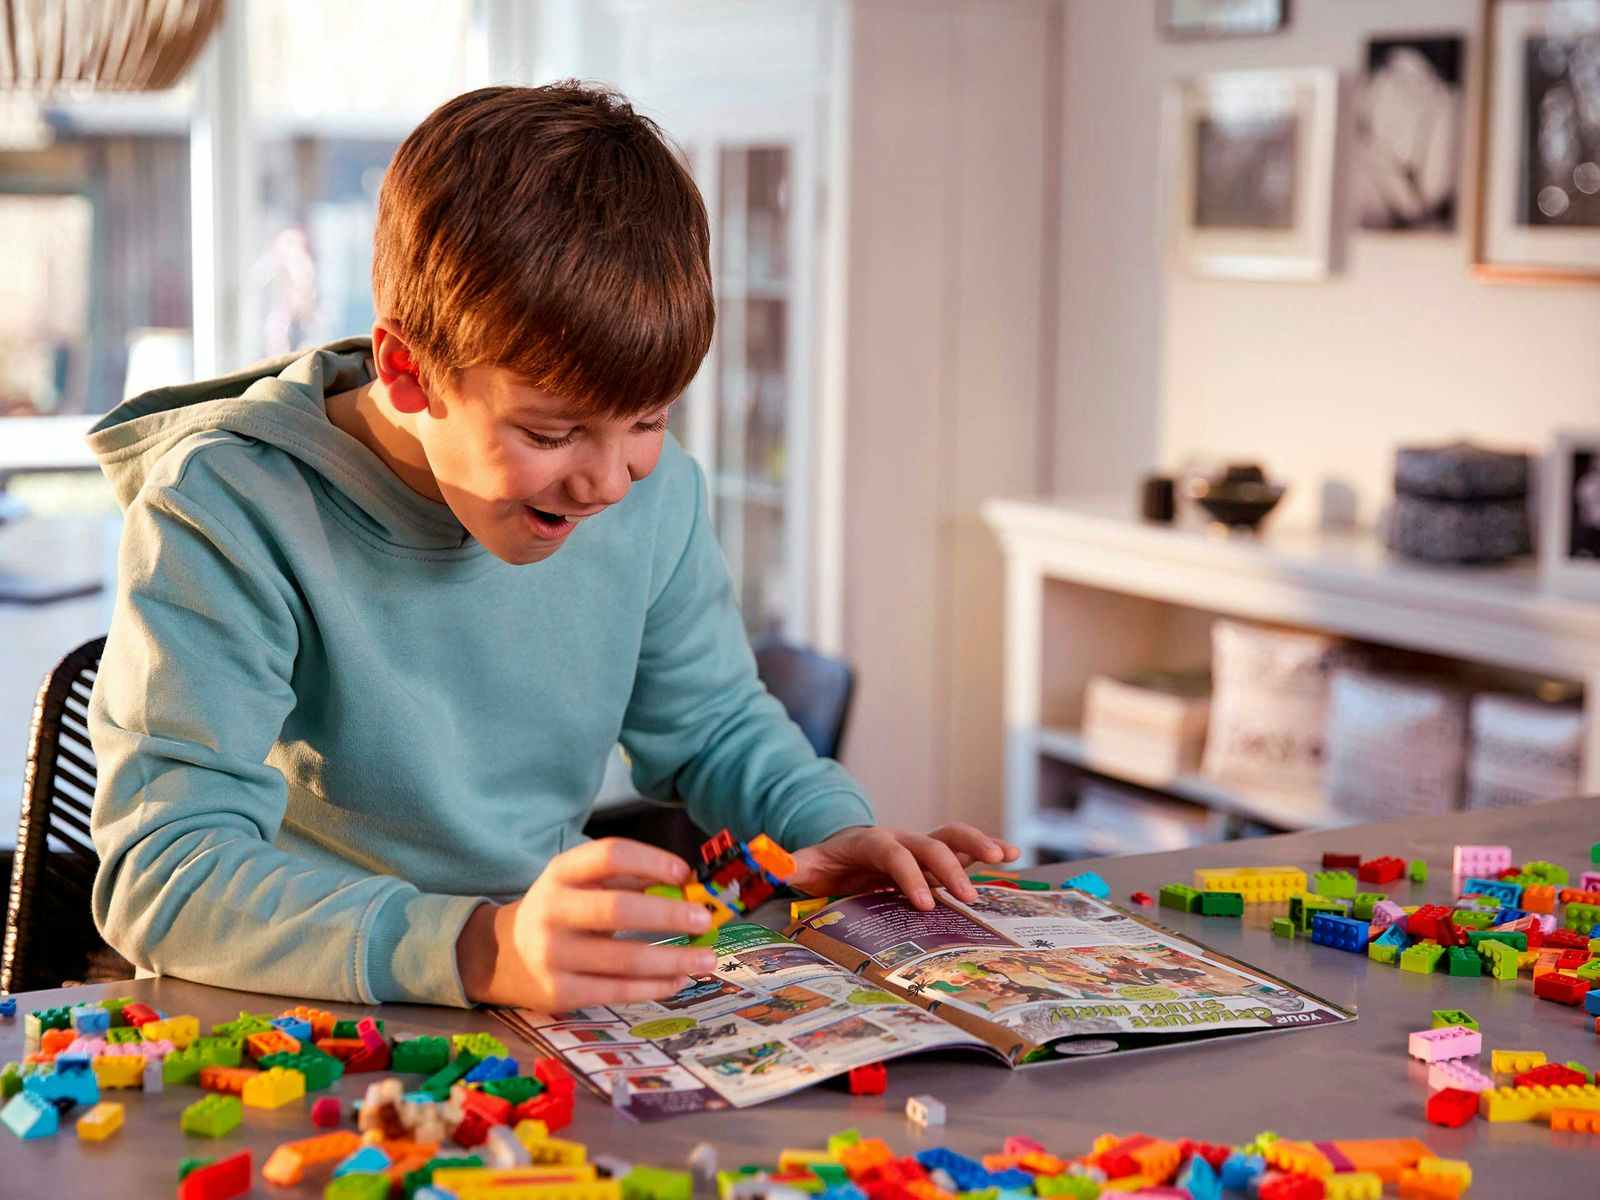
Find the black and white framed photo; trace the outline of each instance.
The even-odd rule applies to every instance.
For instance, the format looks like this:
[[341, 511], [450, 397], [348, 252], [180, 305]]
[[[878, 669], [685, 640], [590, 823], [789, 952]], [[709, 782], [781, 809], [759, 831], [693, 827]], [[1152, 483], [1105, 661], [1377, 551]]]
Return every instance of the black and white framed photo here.
[[1463, 102], [1463, 37], [1453, 34], [1370, 40], [1367, 47], [1366, 68], [1354, 107], [1352, 205], [1357, 223], [1362, 229], [1398, 231], [1451, 231], [1456, 226]]
[[1169, 186], [1174, 245], [1182, 262], [1198, 275], [1266, 280], [1312, 280], [1326, 277], [1330, 267], [1332, 187], [1338, 104], [1338, 75], [1331, 67], [1215, 73], [1177, 82], [1168, 92], [1166, 129], [1170, 144], [1164, 159], [1174, 173]]
[[1486, 0], [1486, 66], [1481, 119], [1480, 194], [1472, 260], [1479, 277], [1515, 281], [1600, 281], [1600, 0]]
[[1589, 431], [1558, 431], [1541, 473], [1541, 517], [1539, 535], [1541, 577], [1546, 587], [1562, 594], [1600, 600], [1600, 429]]
[[1161, 29], [1168, 38], [1183, 39], [1257, 35], [1280, 32], [1288, 22], [1288, 0], [1164, 0]]

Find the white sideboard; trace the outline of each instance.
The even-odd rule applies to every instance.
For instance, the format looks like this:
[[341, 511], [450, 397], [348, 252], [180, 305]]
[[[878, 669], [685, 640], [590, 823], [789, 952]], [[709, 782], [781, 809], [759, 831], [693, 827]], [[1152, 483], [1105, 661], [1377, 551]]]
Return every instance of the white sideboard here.
[[[1006, 562], [1005, 693], [1006, 766], [1005, 823], [1007, 835], [1030, 855], [1061, 845], [1061, 822], [1040, 799], [1041, 760], [1094, 766], [1079, 735], [1084, 687], [1092, 675], [1207, 662], [1210, 619], [1223, 615], [1319, 631], [1583, 685], [1585, 700], [1584, 789], [1600, 792], [1600, 605], [1555, 595], [1541, 588], [1533, 559], [1503, 566], [1442, 568], [1393, 558], [1370, 531], [1333, 532], [1268, 526], [1263, 536], [1216, 534], [1206, 529], [1145, 523], [1135, 518], [1130, 501], [1089, 499], [990, 500], [982, 516], [1000, 539]], [[1288, 830], [1339, 824], [1341, 814], [1306, 799], [1241, 792], [1200, 776], [1186, 776], [1163, 786], [1164, 793], [1214, 812]]]

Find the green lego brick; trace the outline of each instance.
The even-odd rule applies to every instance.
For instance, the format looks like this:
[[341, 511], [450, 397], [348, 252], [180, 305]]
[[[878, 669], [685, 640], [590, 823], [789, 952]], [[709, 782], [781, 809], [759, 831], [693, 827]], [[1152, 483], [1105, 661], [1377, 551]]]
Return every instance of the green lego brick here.
[[1477, 953], [1469, 947], [1449, 947], [1446, 963], [1448, 974], [1455, 977], [1479, 977], [1482, 972], [1480, 959]]
[[504, 1043], [494, 1036], [486, 1032], [469, 1033], [453, 1035], [452, 1040], [453, 1047], [457, 1055], [470, 1054], [480, 1061], [489, 1057], [509, 1057], [509, 1052]]
[[1348, 915], [1349, 901], [1325, 897], [1309, 893], [1303, 893], [1291, 898], [1289, 904], [1289, 917], [1295, 924], [1300, 933], [1305, 934], [1309, 932], [1312, 918], [1318, 911], [1338, 915]]
[[1045, 1175], [1036, 1176], [1034, 1180], [1035, 1193], [1039, 1197], [1061, 1197], [1067, 1200], [1098, 1200], [1102, 1193], [1102, 1185], [1094, 1179], [1084, 1176], [1062, 1174], [1053, 1176]]
[[1197, 912], [1199, 908], [1199, 898], [1201, 894], [1196, 889], [1180, 883], [1173, 883], [1161, 887], [1158, 896], [1159, 906], [1185, 912]]
[[240, 1066], [243, 1060], [244, 1050], [244, 1042], [242, 1038], [209, 1036], [196, 1038], [191, 1044], [190, 1049], [199, 1049], [204, 1065], [229, 1066]]
[[201, 1069], [208, 1064], [200, 1047], [192, 1044], [182, 1050], [174, 1050], [165, 1055], [162, 1061], [162, 1073], [163, 1083], [169, 1085], [198, 1084]]
[[685, 944], [692, 947], [709, 948], [715, 948], [719, 941], [721, 931], [717, 928], [712, 928], [701, 934], [689, 939]]
[[1397, 961], [1399, 950], [1397, 946], [1372, 940], [1367, 947], [1367, 954], [1371, 961], [1392, 965]]
[[1600, 924], [1600, 905], [1572, 902], [1565, 905], [1564, 927], [1586, 935]]
[[1386, 895], [1382, 893], [1366, 892], [1359, 892], [1353, 897], [1350, 914], [1355, 920], [1370, 921], [1376, 904], [1386, 899]]
[[1450, 917], [1453, 924], [1471, 929], [1483, 930], [1492, 926], [1495, 922], [1495, 916], [1486, 912], [1463, 909], [1456, 909]]
[[1429, 974], [1436, 970], [1445, 955], [1445, 948], [1437, 943], [1425, 941], [1409, 947], [1400, 953], [1400, 970], [1414, 973]]
[[1587, 1082], [1593, 1084], [1593, 1072], [1582, 1064], [1576, 1061], [1570, 1061], [1563, 1064], [1570, 1069], [1578, 1072], [1582, 1074]]
[[95, 1002], [109, 1013], [112, 1026], [120, 1026], [123, 1022], [123, 1010], [130, 1004], [135, 1003], [132, 997], [118, 997], [116, 998], [106, 998]]
[[1519, 951], [1527, 950], [1527, 937], [1525, 932], [1518, 930], [1487, 930], [1469, 932], [1469, 945], [1476, 949], [1481, 949], [1482, 943], [1492, 941], [1507, 945]]
[[241, 1011], [236, 1020], [219, 1024], [213, 1026], [211, 1032], [215, 1036], [231, 1038], [235, 1037], [242, 1038], [254, 1033], [264, 1032], [273, 1028], [271, 1014], [254, 1014]]
[[1434, 1029], [1452, 1026], [1462, 1026], [1475, 1031], [1480, 1029], [1479, 1023], [1468, 1013], [1463, 1010], [1433, 1010], [1431, 1014], [1431, 1021], [1430, 1028]]
[[20, 1071], [19, 1064], [15, 1062], [7, 1062], [0, 1070], [0, 1100], [8, 1100], [22, 1089], [22, 1077]]
[[1218, 892], [1208, 891], [1200, 894], [1198, 901], [1198, 910], [1203, 916], [1241, 917], [1244, 910], [1243, 896], [1236, 892]]
[[330, 1179], [323, 1191], [323, 1200], [389, 1200], [390, 1181], [387, 1175], [377, 1173], [354, 1172]]
[[107, 1032], [106, 1037], [107, 1042], [112, 1045], [125, 1044], [132, 1044], [142, 1042], [142, 1035], [137, 1028], [123, 1026], [110, 1028]]
[[[333, 1024], [332, 1037], [346, 1039], [354, 1039], [360, 1037], [357, 1028], [359, 1019], [340, 1019]], [[375, 1022], [377, 1030], [381, 1035], [384, 1031], [384, 1020], [376, 1017]]]
[[1408, 870], [1408, 878], [1412, 884], [1421, 884], [1426, 882], [1428, 878], [1428, 867], [1425, 860], [1418, 859], [1409, 861]]
[[449, 1040], [439, 1036], [421, 1036], [397, 1040], [392, 1047], [391, 1070], [399, 1073], [413, 1073], [430, 1075], [439, 1070], [448, 1063], [451, 1051]]
[[242, 1102], [238, 1097], [220, 1093], [211, 1093], [183, 1110], [180, 1121], [182, 1130], [186, 1133], [212, 1137], [222, 1137], [239, 1125], [242, 1119]]
[[843, 1185], [850, 1182], [846, 1168], [842, 1164], [835, 1162], [816, 1162], [808, 1164], [811, 1172], [824, 1183], [826, 1189]]
[[1591, 865], [1600, 865], [1600, 841], [1591, 845]]
[[178, 1169], [178, 1181], [180, 1182], [195, 1170], [213, 1163], [215, 1159], [208, 1157], [185, 1157], [180, 1161]]
[[1477, 945], [1476, 949], [1487, 966], [1493, 978], [1502, 981], [1515, 981], [1518, 977], [1520, 953], [1514, 946], [1499, 940], [1485, 940]]
[[849, 1128], [830, 1135], [826, 1143], [826, 1148], [829, 1155], [835, 1159], [839, 1158], [843, 1150], [860, 1143], [861, 1135], [857, 1129]]
[[1562, 886], [1569, 883], [1569, 874], [1564, 867], [1542, 860], [1534, 860], [1523, 865], [1521, 869], [1521, 877], [1529, 883]]
[[1295, 923], [1287, 917], [1274, 917], [1271, 923], [1271, 931], [1274, 936], [1291, 939], [1295, 936]]
[[1329, 898], [1352, 899], [1356, 895], [1358, 882], [1356, 876], [1348, 871], [1340, 870], [1316, 871], [1311, 878], [1311, 893]]
[[281, 1066], [287, 1069], [299, 1071], [304, 1077], [306, 1091], [320, 1091], [330, 1086], [344, 1074], [344, 1064], [333, 1056], [315, 1049], [304, 1049], [299, 1052], [282, 1051], [266, 1055], [258, 1063], [264, 1069]]
[[1577, 977], [1591, 982], [1600, 980], [1600, 957], [1592, 957], [1587, 962], [1579, 966], [1574, 973]]
[[476, 1055], [466, 1052], [459, 1053], [455, 1060], [440, 1069], [422, 1083], [418, 1090], [427, 1093], [441, 1102], [448, 1098], [451, 1088], [482, 1060]]
[[693, 1200], [693, 1179], [689, 1172], [671, 1170], [648, 1166], [636, 1166], [620, 1180], [623, 1200]]
[[545, 1090], [544, 1084], [536, 1078], [524, 1076], [518, 1076], [487, 1081], [480, 1085], [483, 1091], [507, 1100], [515, 1106], [538, 1095]]
[[464, 1168], [485, 1166], [480, 1155], [468, 1155], [464, 1156], [437, 1157], [430, 1160], [423, 1166], [405, 1174], [402, 1184], [406, 1200], [414, 1200], [415, 1193], [422, 1188], [431, 1185], [435, 1170], [441, 1167]]
[[1011, 881], [1021, 890], [1034, 891], [1051, 891], [1051, 885], [1045, 881], [1019, 878]]

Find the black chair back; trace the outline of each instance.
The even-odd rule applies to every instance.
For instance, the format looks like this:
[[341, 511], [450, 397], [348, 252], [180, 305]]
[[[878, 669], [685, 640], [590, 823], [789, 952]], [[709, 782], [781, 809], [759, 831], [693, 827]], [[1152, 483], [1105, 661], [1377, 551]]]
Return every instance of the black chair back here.
[[754, 645], [758, 675], [804, 733], [818, 755], [838, 759], [841, 750], [853, 692], [853, 672], [847, 663], [779, 640], [765, 640]]
[[99, 859], [89, 833], [96, 782], [96, 766], [86, 724], [90, 691], [105, 643], [103, 636], [83, 645], [65, 657], [43, 681], [33, 714], [24, 777], [23, 803], [12, 867], [3, 950], [0, 954], [0, 993], [60, 987], [63, 983], [132, 977], [133, 968], [103, 942], [92, 919], [91, 893]]

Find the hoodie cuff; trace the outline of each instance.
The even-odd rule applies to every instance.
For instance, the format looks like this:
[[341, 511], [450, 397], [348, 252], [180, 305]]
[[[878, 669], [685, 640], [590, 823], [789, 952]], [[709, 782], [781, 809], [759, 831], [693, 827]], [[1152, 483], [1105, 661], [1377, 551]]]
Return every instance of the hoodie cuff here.
[[868, 801], [859, 792], [843, 790], [806, 798], [786, 820], [781, 831], [772, 836], [787, 850], [792, 851], [817, 844], [846, 828], [876, 825], [876, 819]]
[[455, 944], [465, 920], [488, 898], [421, 893], [409, 889], [396, 892], [383, 903], [374, 919], [366, 940], [366, 981], [374, 1001], [471, 1007], [460, 978], [455, 955]]

